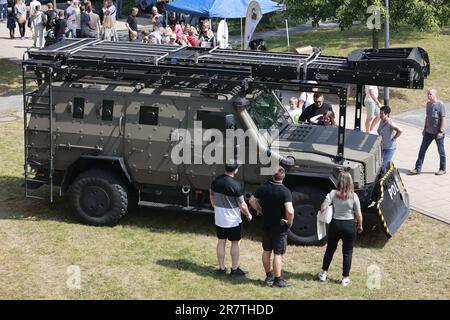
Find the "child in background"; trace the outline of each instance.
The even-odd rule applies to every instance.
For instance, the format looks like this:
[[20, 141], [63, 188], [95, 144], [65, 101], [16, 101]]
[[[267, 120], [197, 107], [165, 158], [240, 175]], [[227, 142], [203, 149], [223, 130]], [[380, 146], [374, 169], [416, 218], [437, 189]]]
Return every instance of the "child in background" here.
[[7, 27], [9, 30], [10, 34], [10, 38], [13, 39], [15, 39], [14, 38], [16, 23], [14, 15], [13, 10], [9, 11], [8, 9], [7, 22]]
[[288, 112], [292, 119], [294, 123], [294, 124], [298, 124], [298, 120], [302, 112], [298, 107], [298, 98], [294, 97], [292, 97], [289, 101], [289, 107]]

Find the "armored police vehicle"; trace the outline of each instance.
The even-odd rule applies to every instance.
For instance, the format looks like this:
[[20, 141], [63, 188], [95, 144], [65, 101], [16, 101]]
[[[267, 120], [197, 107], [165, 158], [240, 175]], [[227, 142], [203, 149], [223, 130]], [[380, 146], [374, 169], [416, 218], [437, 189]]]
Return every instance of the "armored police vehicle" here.
[[[41, 50], [28, 51], [23, 61], [25, 150], [25, 192], [27, 197], [36, 197], [35, 188], [44, 184], [50, 187], [49, 198], [52, 202], [54, 185], [59, 186], [59, 195], [67, 194], [74, 213], [83, 222], [94, 225], [115, 225], [125, 215], [132, 203], [155, 208], [177, 208], [194, 212], [212, 212], [209, 200], [209, 189], [212, 179], [223, 172], [223, 161], [205, 162], [202, 157], [212, 142], [218, 154], [245, 154], [248, 158], [256, 152], [248, 146], [257, 145], [257, 154], [285, 167], [287, 171], [285, 182], [294, 195], [295, 220], [288, 237], [296, 244], [318, 244], [316, 225], [317, 211], [327, 192], [335, 187], [340, 170], [348, 170], [353, 177], [355, 189], [361, 199], [365, 221], [374, 221], [389, 237], [395, 233], [409, 213], [408, 195], [393, 164], [387, 172], [382, 172], [381, 138], [360, 131], [363, 85], [375, 85], [417, 89], [422, 88], [430, 69], [427, 53], [420, 48], [358, 50], [347, 57], [324, 56], [319, 49], [310, 54], [297, 54], [196, 48], [123, 42], [111, 42], [93, 39], [68, 39]], [[294, 125], [280, 100], [278, 92], [284, 90], [318, 92], [339, 97], [339, 126]], [[260, 173], [265, 164], [247, 162], [240, 168], [237, 178], [243, 184], [247, 200], [257, 187], [268, 179], [268, 173]], [[212, 136], [187, 139], [196, 135], [196, 121], [201, 121], [203, 130], [214, 129], [224, 132], [229, 129], [245, 131], [245, 139], [228, 146]], [[346, 109], [350, 83], [356, 85], [355, 129], [346, 129]], [[195, 160], [179, 162], [174, 160], [174, 153]], [[37, 89], [29, 87], [37, 81]], [[319, 84], [308, 84], [313, 79]], [[183, 150], [174, 152], [181, 145]]]

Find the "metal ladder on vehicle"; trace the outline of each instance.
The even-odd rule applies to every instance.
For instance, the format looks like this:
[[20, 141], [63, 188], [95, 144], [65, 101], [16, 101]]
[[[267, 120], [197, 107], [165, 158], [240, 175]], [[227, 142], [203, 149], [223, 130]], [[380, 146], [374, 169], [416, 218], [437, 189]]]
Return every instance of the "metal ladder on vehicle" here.
[[[24, 186], [26, 198], [46, 200], [47, 198], [31, 194], [30, 190], [33, 188], [33, 184], [41, 185], [45, 184], [49, 185], [50, 191], [49, 202], [53, 203], [54, 146], [53, 139], [53, 112], [52, 81], [54, 62], [39, 60], [41, 61], [24, 62], [22, 66], [23, 88], [24, 136]], [[30, 118], [35, 116], [48, 119], [48, 128], [34, 128], [30, 127]], [[49, 138], [43, 140], [49, 143], [38, 147], [30, 139], [31, 135], [41, 135], [44, 134]], [[33, 158], [31, 151], [33, 150], [47, 153], [47, 158], [45, 162], [40, 162]], [[27, 82], [32, 80], [36, 81], [39, 87], [34, 90], [30, 90]], [[42, 172], [36, 171], [36, 178], [30, 178], [32, 168], [38, 168], [45, 171], [42, 176]], [[42, 90], [44, 84], [48, 85], [47, 89]]]

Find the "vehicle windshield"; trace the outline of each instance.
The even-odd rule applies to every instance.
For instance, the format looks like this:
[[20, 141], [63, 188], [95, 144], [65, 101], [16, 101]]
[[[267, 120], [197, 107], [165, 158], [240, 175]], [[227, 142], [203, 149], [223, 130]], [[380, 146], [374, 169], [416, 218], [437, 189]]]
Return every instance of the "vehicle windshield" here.
[[254, 99], [247, 109], [248, 112], [252, 118], [258, 129], [272, 130], [275, 129], [282, 131], [292, 122], [290, 117], [280, 101], [274, 93], [272, 91], [268, 92], [264, 92]]

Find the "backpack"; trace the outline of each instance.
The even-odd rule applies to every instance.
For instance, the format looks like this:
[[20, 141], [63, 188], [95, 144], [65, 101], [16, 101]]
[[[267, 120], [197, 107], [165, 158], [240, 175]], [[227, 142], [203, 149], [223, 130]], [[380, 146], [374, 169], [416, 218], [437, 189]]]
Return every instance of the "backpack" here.
[[45, 25], [49, 27], [52, 27], [56, 25], [57, 13], [55, 10], [50, 10], [52, 11], [47, 11], [45, 17], [46, 17], [46, 21]]

